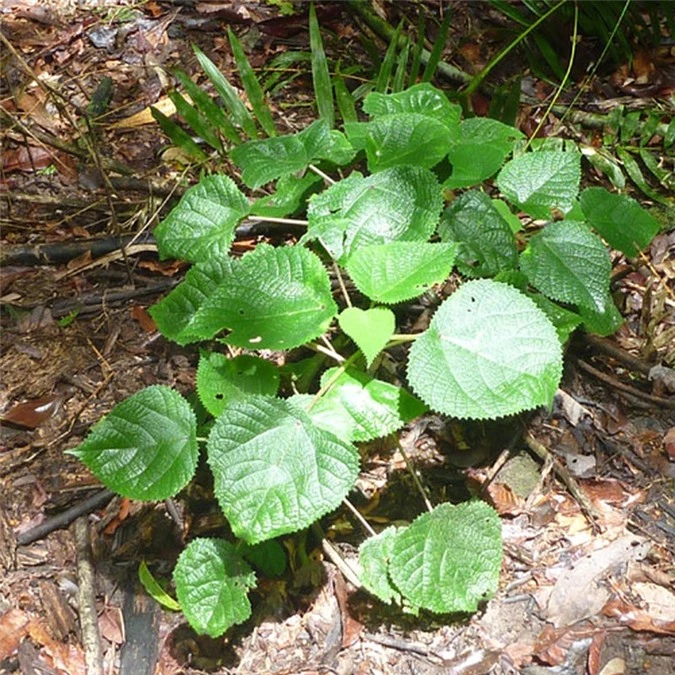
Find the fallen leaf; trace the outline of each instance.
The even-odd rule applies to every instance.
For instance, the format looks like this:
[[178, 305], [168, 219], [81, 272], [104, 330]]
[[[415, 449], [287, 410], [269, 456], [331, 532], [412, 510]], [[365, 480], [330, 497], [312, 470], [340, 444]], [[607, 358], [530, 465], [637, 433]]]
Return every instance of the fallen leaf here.
[[21, 641], [28, 631], [29, 618], [22, 610], [15, 608], [11, 608], [4, 613], [0, 618], [0, 661], [8, 658], [18, 647]]
[[148, 333], [154, 333], [157, 329], [156, 324], [145, 308], [139, 305], [134, 305], [131, 310], [131, 318], [137, 321], [143, 330]]
[[56, 414], [60, 408], [63, 402], [63, 397], [59, 395], [49, 395], [18, 404], [14, 406], [7, 412], [0, 416], [2, 422], [26, 429], [32, 430], [42, 425]]
[[608, 662], [603, 668], [599, 675], [623, 675], [626, 671], [626, 664], [624, 660], [619, 657], [615, 657]]

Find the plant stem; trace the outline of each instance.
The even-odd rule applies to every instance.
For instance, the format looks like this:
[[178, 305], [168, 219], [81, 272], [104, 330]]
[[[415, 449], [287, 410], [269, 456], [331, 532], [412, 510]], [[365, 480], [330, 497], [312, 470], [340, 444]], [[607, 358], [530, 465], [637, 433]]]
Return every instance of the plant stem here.
[[337, 182], [313, 164], [308, 164], [308, 168], [319, 176], [329, 185], [333, 185]]
[[433, 512], [433, 507], [415, 471], [411, 461], [403, 447], [398, 436], [395, 436], [397, 446], [406, 464], [407, 469], [410, 474], [417, 489], [422, 497], [426, 507], [429, 512]]
[[315, 395], [308, 407], [306, 412], [310, 412], [316, 404], [329, 390], [344, 373], [347, 369], [356, 359], [361, 352], [357, 351], [348, 358], [344, 362], [329, 379], [319, 390]]
[[340, 287], [346, 302], [347, 306], [351, 308], [352, 304], [345, 285], [338, 265], [335, 262], [333, 265], [336, 276]]
[[291, 219], [266, 216], [248, 216], [246, 220], [253, 222], [269, 222], [283, 224], [293, 225], [297, 225], [307, 227], [309, 222], [306, 220]]
[[414, 334], [393, 334], [390, 338], [388, 343], [385, 349], [390, 346], [397, 344], [414, 341], [423, 334], [421, 333]]
[[373, 536], [377, 534], [367, 521], [354, 505], [353, 505], [347, 498], [343, 499], [343, 503], [353, 514], [369, 535]]

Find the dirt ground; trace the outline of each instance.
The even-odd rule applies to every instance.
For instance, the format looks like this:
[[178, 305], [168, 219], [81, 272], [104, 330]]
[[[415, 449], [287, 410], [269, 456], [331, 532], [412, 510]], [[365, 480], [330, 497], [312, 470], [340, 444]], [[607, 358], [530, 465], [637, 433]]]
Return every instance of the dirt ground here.
[[[284, 542], [292, 564], [284, 578], [262, 581], [252, 597], [253, 617], [217, 640], [195, 635], [181, 615], [162, 608], [139, 586], [137, 565], [144, 560], [157, 578], [168, 579], [184, 543], [198, 535], [222, 533], [226, 526], [211, 497], [206, 471], [177, 498], [160, 504], [140, 504], [108, 494], [79, 461], [64, 452], [80, 443], [93, 423], [127, 396], [151, 384], [168, 384], [189, 397], [194, 388], [198, 348], [181, 349], [159, 335], [146, 310], [183, 277], [185, 265], [158, 261], [154, 241], [145, 237], [185, 187], [189, 172], [149, 115], [147, 106], [166, 102], [167, 70], [175, 66], [196, 72], [190, 44], [199, 44], [227, 75], [234, 69], [223, 29], [230, 24], [240, 36], [256, 69], [288, 50], [308, 50], [306, 5], [285, 18], [275, 3], [199, 2], [51, 2], [2, 0], [3, 72], [0, 93], [3, 150], [0, 201], [2, 240], [0, 374], [0, 673], [84, 674], [92, 639], [100, 635], [102, 658], [97, 672], [125, 675], [196, 673], [287, 673], [614, 674], [671, 675], [675, 661], [675, 376], [675, 230], [665, 227], [641, 257], [631, 262], [615, 254], [612, 291], [626, 322], [612, 339], [577, 337], [568, 349], [564, 379], [552, 410], [491, 424], [456, 424], [428, 416], [405, 429], [400, 439], [435, 504], [480, 494], [502, 515], [505, 556], [498, 594], [473, 616], [406, 615], [353, 588], [308, 534], [309, 561], [294, 557], [294, 537]], [[399, 450], [381, 442], [368, 448], [353, 501], [376, 529], [413, 518], [423, 510]], [[443, 56], [468, 73], [479, 70], [500, 45], [486, 3], [458, 3], [450, 37], [456, 50]], [[318, 8], [329, 55], [342, 54], [347, 64], [368, 59], [356, 36], [365, 29], [345, 3], [321, 3]], [[272, 98], [281, 126], [296, 130], [313, 116], [309, 65], [288, 71], [289, 83]], [[364, 532], [346, 508], [323, 519], [322, 527], [341, 556], [353, 560]], [[105, 76], [114, 83], [110, 110], [87, 138], [81, 115]], [[412, 4], [384, 5], [392, 23]], [[523, 105], [518, 119], [524, 127], [540, 108]], [[253, 233], [235, 243], [244, 250], [262, 237]], [[574, 137], [595, 133], [577, 126], [566, 130]], [[421, 5], [432, 16], [437, 3]]]

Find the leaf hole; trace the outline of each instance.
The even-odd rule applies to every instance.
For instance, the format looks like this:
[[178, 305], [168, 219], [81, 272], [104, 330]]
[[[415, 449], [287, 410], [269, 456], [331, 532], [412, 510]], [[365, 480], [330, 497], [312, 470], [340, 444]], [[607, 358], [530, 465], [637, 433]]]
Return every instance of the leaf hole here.
[[222, 400], [224, 398], [224, 394], [222, 393], [217, 393], [216, 392], [215, 397], [218, 400]]

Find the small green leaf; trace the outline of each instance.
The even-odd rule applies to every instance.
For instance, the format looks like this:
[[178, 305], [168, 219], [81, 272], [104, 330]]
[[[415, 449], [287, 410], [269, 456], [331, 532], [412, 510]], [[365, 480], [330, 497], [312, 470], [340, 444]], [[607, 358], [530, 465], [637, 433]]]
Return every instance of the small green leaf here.
[[609, 289], [611, 268], [611, 259], [603, 242], [589, 230], [585, 224], [579, 222], [563, 220], [548, 225], [532, 239], [520, 258], [520, 267], [527, 276], [533, 286], [552, 299], [574, 304], [598, 311], [602, 309]]
[[395, 331], [395, 316], [389, 308], [377, 307], [366, 310], [354, 307], [347, 307], [338, 317], [340, 328], [355, 342], [366, 358], [367, 365], [369, 368], [374, 359], [384, 348]]
[[355, 106], [354, 97], [347, 87], [343, 77], [335, 77], [333, 80], [337, 105], [341, 116], [344, 122], [358, 122], [358, 117]]
[[254, 120], [236, 91], [218, 69], [214, 63], [194, 44], [193, 49], [202, 68], [213, 84], [216, 90], [220, 95], [226, 107], [229, 111], [235, 124], [241, 128], [250, 138], [257, 138], [258, 134]]
[[395, 535], [389, 565], [389, 574], [394, 584], [408, 602], [417, 607], [421, 607], [437, 613], [474, 612], [480, 603], [490, 598], [497, 590], [502, 559], [501, 524], [497, 513], [484, 502], [476, 501], [457, 505], [447, 503], [437, 506], [432, 512], [421, 515], [409, 526]]
[[360, 247], [347, 260], [346, 269], [358, 289], [371, 300], [387, 304], [401, 302], [421, 295], [433, 285], [442, 281], [448, 277], [455, 261], [457, 247], [454, 243], [446, 244], [419, 242], [391, 242], [386, 244]]
[[188, 403], [179, 393], [165, 386], [155, 385], [139, 391], [114, 407], [111, 412], [94, 426], [83, 443], [76, 448], [66, 452], [79, 458], [105, 486], [123, 496], [142, 501], [162, 500], [176, 495], [194, 475], [198, 457], [195, 414]]
[[255, 575], [233, 546], [225, 540], [204, 538], [192, 540], [180, 555], [173, 573], [177, 596], [183, 611], [193, 629], [199, 634], [204, 634], [215, 638], [220, 636], [232, 626], [245, 621], [252, 613], [247, 591], [256, 585]]
[[308, 213], [309, 227], [308, 232], [303, 239], [318, 239], [335, 260], [343, 260], [359, 247], [396, 241], [427, 241], [432, 234], [437, 224], [442, 206], [441, 190], [435, 176], [425, 168], [407, 166], [389, 169], [365, 178], [359, 172], [354, 172], [323, 192], [311, 198]]
[[377, 535], [369, 538], [363, 542], [359, 548], [360, 579], [366, 589], [380, 600], [388, 604], [394, 603], [400, 603], [401, 598], [400, 594], [392, 584], [389, 578], [389, 564], [396, 536], [400, 529], [395, 527], [388, 527]]
[[464, 274], [471, 277], [492, 276], [504, 270], [516, 268], [518, 260], [518, 254], [516, 241], [510, 225], [501, 215], [491, 199], [483, 192], [469, 191], [457, 198], [443, 213], [438, 229], [442, 241], [458, 243], [457, 267]]
[[543, 295], [537, 293], [527, 294], [546, 315], [555, 327], [559, 337], [561, 344], [565, 344], [571, 333], [581, 324], [582, 319], [579, 315], [564, 308], [553, 302]]
[[498, 187], [510, 202], [517, 205], [534, 217], [549, 219], [554, 208], [566, 212], [570, 210], [578, 194], [580, 179], [580, 156], [579, 152], [539, 151], [521, 155], [511, 160], [503, 167], [496, 180]]
[[317, 120], [304, 130], [296, 134], [251, 141], [235, 148], [231, 152], [231, 158], [242, 170], [242, 178], [246, 185], [252, 188], [257, 188], [277, 178], [304, 170], [313, 162], [324, 158], [339, 164], [346, 163], [355, 153], [342, 133], [330, 130], [325, 120]]
[[178, 204], [157, 227], [155, 231], [161, 258], [177, 258], [193, 262], [205, 261], [210, 258], [222, 257], [228, 253], [235, 236], [235, 230], [239, 222], [248, 215], [250, 208], [248, 200], [229, 177], [221, 175], [212, 175], [203, 179], [196, 185], [187, 190]]
[[219, 416], [229, 402], [244, 397], [249, 394], [257, 394], [275, 396], [279, 385], [279, 377], [278, 368], [271, 362], [261, 358], [249, 355], [242, 355], [232, 358], [220, 353], [212, 352], [201, 352], [196, 380], [197, 392], [200, 400], [209, 413], [215, 417]]
[[153, 576], [144, 560], [140, 562], [138, 573], [139, 579], [148, 594], [160, 604], [164, 607], [172, 611], [180, 611], [181, 607], [179, 603], [173, 599]]
[[[312, 405], [309, 414], [316, 426], [326, 430], [347, 441], [364, 442], [389, 435], [428, 410], [425, 405], [403, 388], [373, 378], [360, 370], [349, 369], [339, 376], [327, 393], [317, 401], [313, 401], [313, 397], [294, 398], [298, 404], [304, 407]], [[338, 372], [338, 368], [331, 368], [322, 375], [321, 383], [324, 387]]]
[[309, 28], [313, 85], [319, 117], [324, 120], [331, 129], [335, 124], [333, 92], [330, 73], [323, 45], [320, 28], [317, 19], [314, 3], [311, 1], [309, 11]]
[[192, 139], [188, 133], [158, 109], [151, 107], [151, 112], [153, 119], [157, 122], [161, 129], [178, 148], [188, 157], [197, 161], [203, 161], [207, 159], [207, 155], [202, 150], [196, 142]]
[[640, 249], [647, 247], [659, 230], [658, 222], [634, 200], [624, 195], [613, 194], [600, 187], [584, 189], [580, 197], [581, 207], [590, 225], [614, 248], [619, 250], [629, 257], [634, 257], [638, 254]]
[[579, 307], [579, 312], [583, 320], [583, 325], [586, 331], [604, 337], [615, 333], [624, 321], [623, 317], [617, 308], [609, 292], [606, 297], [601, 311], [592, 310], [583, 306]]
[[375, 172], [394, 167], [408, 165], [432, 168], [444, 158], [451, 146], [453, 133], [446, 124], [422, 113], [397, 113], [375, 118], [367, 123], [345, 123], [345, 131], [350, 142], [357, 149], [365, 149], [369, 171]]
[[307, 192], [322, 182], [322, 178], [315, 173], [309, 172], [301, 177], [291, 174], [283, 176], [277, 181], [276, 188], [273, 193], [257, 200], [251, 205], [251, 215], [284, 218], [295, 214], [305, 206]]
[[262, 88], [245, 54], [241, 44], [232, 30], [228, 28], [228, 37], [237, 68], [248, 99], [255, 115], [260, 125], [268, 136], [272, 136], [276, 135], [276, 130], [270, 109], [266, 102]]
[[525, 137], [519, 130], [492, 119], [477, 117], [462, 121], [459, 127], [459, 137], [454, 140], [448, 152], [448, 158], [453, 168], [452, 174], [443, 184], [444, 188], [453, 189], [475, 185], [494, 175], [501, 167], [505, 159], [512, 151], [516, 141]]
[[250, 395], [246, 400], [231, 402], [215, 423], [207, 443], [208, 461], [214, 476], [216, 497], [236, 536], [252, 544], [306, 527], [339, 505], [355, 482], [359, 468], [359, 457], [355, 447], [316, 427], [307, 414], [287, 401]]
[[241, 554], [257, 569], [268, 577], [277, 577], [282, 575], [285, 571], [287, 567], [287, 557], [284, 547], [276, 540], [272, 539], [253, 545], [244, 544], [241, 548]]
[[488, 280], [466, 282], [438, 308], [428, 329], [411, 346], [407, 376], [414, 392], [436, 411], [459, 418], [492, 419], [551, 403], [562, 375], [562, 351], [555, 328], [541, 310], [528, 297], [509, 285]]

